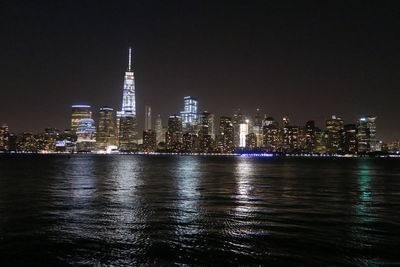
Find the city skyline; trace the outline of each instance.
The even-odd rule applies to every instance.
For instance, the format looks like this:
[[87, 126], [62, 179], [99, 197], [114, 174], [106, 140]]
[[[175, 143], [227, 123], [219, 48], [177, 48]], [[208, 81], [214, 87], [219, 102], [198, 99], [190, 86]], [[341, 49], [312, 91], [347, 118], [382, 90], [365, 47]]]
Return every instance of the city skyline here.
[[[188, 95], [198, 98], [200, 102], [199, 111], [207, 110], [219, 116], [231, 115], [238, 107], [251, 114], [257, 107], [277, 119], [289, 114], [295, 124], [301, 125], [311, 118], [320, 126], [334, 113], [349, 122], [368, 114], [376, 114], [380, 138], [387, 142], [399, 138], [400, 126], [397, 122], [397, 108], [396, 95], [399, 82], [395, 79], [397, 71], [395, 64], [398, 60], [396, 31], [399, 23], [391, 5], [382, 5], [349, 3], [344, 7], [339, 4], [324, 6], [316, 5], [317, 13], [308, 5], [253, 2], [248, 4], [206, 4], [195, 1], [191, 3], [173, 2], [155, 10], [156, 3], [143, 4], [138, 12], [137, 3], [131, 3], [123, 8], [117, 5], [91, 7], [90, 12], [85, 4], [73, 4], [27, 5], [12, 3], [4, 7], [7, 29], [3, 38], [10, 41], [1, 44], [4, 62], [0, 69], [4, 75], [2, 89], [1, 122], [5, 121], [14, 132], [31, 131], [38, 132], [47, 127], [65, 128], [69, 121], [59, 119], [68, 117], [70, 104], [89, 104], [96, 110], [105, 105], [120, 110], [122, 78], [120, 73], [125, 71], [126, 49], [131, 44], [135, 53], [137, 96], [137, 109], [140, 128], [144, 123], [144, 105], [151, 105], [153, 114], [161, 114], [164, 120], [171, 114], [177, 113], [182, 109], [181, 98]], [[103, 10], [114, 10], [106, 25], [100, 24]], [[8, 16], [15, 16], [16, 20], [7, 20]], [[68, 16], [74, 12], [75, 21]]]

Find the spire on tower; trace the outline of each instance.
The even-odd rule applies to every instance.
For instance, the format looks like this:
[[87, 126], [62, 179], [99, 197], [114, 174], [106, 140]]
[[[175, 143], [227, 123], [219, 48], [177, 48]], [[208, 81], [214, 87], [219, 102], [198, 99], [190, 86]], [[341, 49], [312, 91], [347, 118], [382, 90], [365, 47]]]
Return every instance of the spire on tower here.
[[128, 71], [131, 71], [131, 47], [129, 47], [129, 56], [128, 67]]

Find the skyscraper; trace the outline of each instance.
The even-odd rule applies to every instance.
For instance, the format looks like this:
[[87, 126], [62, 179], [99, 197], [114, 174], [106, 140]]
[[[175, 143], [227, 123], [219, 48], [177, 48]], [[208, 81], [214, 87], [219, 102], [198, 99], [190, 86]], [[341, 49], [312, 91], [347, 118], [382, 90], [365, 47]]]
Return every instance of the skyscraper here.
[[108, 107], [102, 107], [99, 111], [98, 123], [96, 139], [96, 146], [97, 150], [106, 151], [108, 147], [117, 145], [117, 138], [116, 134], [117, 134], [115, 114], [113, 109]]
[[182, 134], [182, 121], [179, 115], [170, 115], [168, 121], [168, 129], [166, 133], [166, 142], [165, 140], [166, 145], [166, 149], [172, 152], [179, 152], [181, 148], [183, 135]]
[[162, 121], [160, 114], [158, 114], [156, 119], [155, 122], [155, 123], [156, 141], [157, 145], [161, 142], [165, 142], [165, 138], [163, 130]]
[[91, 119], [92, 117], [91, 106], [89, 105], [74, 105], [70, 108], [72, 108], [71, 119], [71, 131], [72, 133], [76, 133], [77, 127], [79, 126], [80, 120], [85, 119]]
[[220, 118], [219, 130], [218, 145], [219, 152], [230, 153], [234, 152], [235, 147], [234, 142], [234, 129], [231, 118], [223, 116], [221, 117]]
[[9, 134], [8, 125], [4, 123], [0, 125], [0, 151], [8, 151], [9, 149]]
[[344, 129], [343, 120], [337, 116], [333, 115], [332, 118], [327, 120], [326, 123], [326, 129], [328, 137], [327, 144], [327, 149], [328, 153], [335, 153], [342, 152], [343, 148], [343, 133]]
[[132, 69], [131, 56], [131, 48], [129, 48], [128, 67], [127, 71], [125, 72], [123, 93], [122, 110], [117, 113], [118, 120], [119, 144], [119, 149], [122, 151], [131, 151], [136, 149], [138, 135], [137, 124], [136, 110], [135, 93], [135, 86], [134, 73]]
[[182, 121], [183, 130], [186, 132], [191, 132], [195, 131], [197, 126], [199, 122], [198, 107], [198, 100], [190, 96], [186, 96], [185, 98], [184, 96], [184, 110], [180, 112]]
[[254, 126], [257, 126], [261, 128], [262, 126], [262, 122], [263, 118], [260, 112], [260, 110], [258, 107], [256, 110], [256, 115], [254, 117]]
[[154, 130], [148, 129], [149, 130], [144, 130], [143, 135], [143, 151], [148, 152], [152, 152], [156, 151], [157, 147], [156, 138], [156, 134]]
[[81, 119], [80, 122], [76, 132], [77, 138], [76, 146], [77, 150], [77, 151], [84, 152], [90, 152], [95, 150], [96, 146], [96, 128], [94, 124], [94, 120], [92, 119]]
[[314, 121], [307, 121], [306, 125], [305, 126], [305, 152], [310, 153], [314, 152], [315, 150], [316, 143], [315, 130], [316, 130], [315, 123]]
[[151, 110], [151, 107], [147, 105], [145, 107], [145, 128], [143, 129], [147, 130], [151, 130], [152, 128]]
[[358, 151], [363, 153], [376, 151], [377, 142], [376, 137], [376, 117], [372, 116], [366, 116], [359, 119], [357, 127], [358, 133], [357, 132], [358, 144]]
[[240, 123], [239, 126], [239, 139], [240, 137], [239, 147], [244, 148], [246, 145], [246, 137], [248, 134], [249, 133], [248, 128], [248, 121], [247, 119], [244, 123]]
[[355, 124], [348, 124], [344, 126], [344, 140], [343, 151], [346, 153], [354, 154], [356, 153], [358, 149], [357, 136], [357, 128]]

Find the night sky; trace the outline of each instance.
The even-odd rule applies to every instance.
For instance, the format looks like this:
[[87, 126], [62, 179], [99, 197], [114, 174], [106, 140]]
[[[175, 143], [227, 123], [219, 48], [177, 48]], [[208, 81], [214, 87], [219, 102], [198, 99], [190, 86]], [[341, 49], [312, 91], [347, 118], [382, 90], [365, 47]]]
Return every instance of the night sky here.
[[69, 128], [70, 104], [91, 104], [94, 111], [105, 105], [121, 109], [123, 76], [127, 66], [128, 46], [134, 49], [133, 61], [136, 79], [136, 99], [140, 125], [143, 126], [144, 105], [149, 104], [155, 114], [160, 113], [166, 125], [166, 117], [183, 109], [183, 96], [190, 95], [199, 98], [200, 108], [219, 115], [231, 115], [238, 107], [252, 115], [257, 107], [280, 121], [283, 115], [288, 114], [294, 124], [301, 125], [313, 118], [321, 128], [325, 126], [325, 120], [333, 114], [340, 116], [348, 123], [354, 123], [358, 117], [369, 114], [378, 116], [378, 136], [386, 141], [400, 137], [399, 102], [400, 74], [400, 8], [394, 1], [320, 1], [299, 3], [287, 1], [226, 1], [144, 1], [106, 1], [102, 4], [92, 1], [0, 1], [0, 93], [0, 122], [8, 122], [11, 132], [32, 131], [37, 132], [46, 127]]

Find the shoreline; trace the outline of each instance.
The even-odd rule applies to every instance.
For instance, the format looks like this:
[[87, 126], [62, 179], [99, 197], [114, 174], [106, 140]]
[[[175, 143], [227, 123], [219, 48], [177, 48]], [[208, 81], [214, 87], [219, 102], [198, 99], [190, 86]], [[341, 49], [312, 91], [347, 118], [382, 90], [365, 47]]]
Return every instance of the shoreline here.
[[110, 153], [100, 152], [77, 152], [73, 153], [67, 152], [36, 152], [20, 151], [4, 152], [0, 151], [0, 155], [17, 155], [21, 154], [24, 155], [28, 154], [51, 155], [146, 155], [150, 156], [154, 155], [177, 156], [199, 156], [216, 157], [220, 156], [241, 157], [253, 157], [276, 158], [400, 158], [400, 154], [364, 154], [360, 155], [346, 154], [336, 154], [332, 155], [326, 154], [312, 154], [302, 153], [298, 154], [284, 153], [185, 153], [163, 152], [114, 152]]

